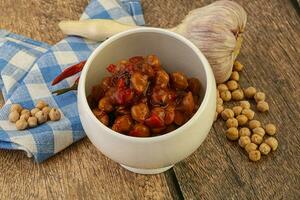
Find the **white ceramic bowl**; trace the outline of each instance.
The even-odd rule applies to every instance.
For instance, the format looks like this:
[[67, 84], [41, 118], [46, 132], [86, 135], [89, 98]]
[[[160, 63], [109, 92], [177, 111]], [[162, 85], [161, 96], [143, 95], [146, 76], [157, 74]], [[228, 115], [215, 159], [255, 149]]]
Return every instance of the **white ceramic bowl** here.
[[[99, 46], [92, 54], [89, 58], [81, 74], [78, 90], [78, 107], [81, 121], [84, 129], [88, 137], [95, 146], [105, 155], [129, 170], [136, 173], [151, 174], [159, 173], [165, 171], [194, 152], [200, 145], [206, 137], [212, 125], [216, 107], [216, 89], [214, 76], [210, 66], [206, 59], [196, 46], [183, 37], [177, 34], [166, 30], [154, 28], [139, 28], [120, 33], [108, 39]], [[154, 54], [158, 56], [161, 61], [162, 65], [167, 72], [179, 71], [184, 73], [189, 77], [195, 77], [199, 79], [202, 85], [201, 94], [201, 98], [202, 102], [200, 107], [193, 117], [181, 127], [169, 133], [160, 136], [145, 138], [131, 137], [115, 132], [98, 121], [91, 111], [87, 102], [87, 95], [90, 93], [92, 86], [98, 84], [103, 77], [109, 75], [106, 69], [108, 65], [133, 56]]]

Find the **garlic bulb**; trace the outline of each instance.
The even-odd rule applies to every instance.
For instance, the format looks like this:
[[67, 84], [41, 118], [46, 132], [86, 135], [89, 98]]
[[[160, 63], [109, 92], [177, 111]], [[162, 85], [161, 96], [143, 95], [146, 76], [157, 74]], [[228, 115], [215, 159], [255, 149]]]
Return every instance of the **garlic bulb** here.
[[[179, 25], [169, 30], [182, 35], [187, 38], [195, 44], [207, 58], [213, 70], [217, 83], [225, 82], [230, 76], [234, 62], [240, 50], [242, 39], [242, 34], [244, 31], [247, 19], [247, 15], [244, 9], [238, 4], [232, 1], [224, 0], [219, 0], [207, 6], [196, 9], [190, 12]], [[60, 22], [59, 26], [63, 33], [70, 35], [75, 35], [98, 41], [102, 41], [111, 36], [122, 31], [139, 27], [137, 26], [121, 24], [112, 20], [97, 19], [93, 20], [71, 21], [64, 21]]]

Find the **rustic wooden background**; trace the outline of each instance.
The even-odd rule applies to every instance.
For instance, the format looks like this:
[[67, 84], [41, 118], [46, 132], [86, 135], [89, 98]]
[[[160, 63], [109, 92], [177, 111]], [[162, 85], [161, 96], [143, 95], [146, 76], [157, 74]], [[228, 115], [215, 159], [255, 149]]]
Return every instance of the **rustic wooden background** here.
[[[272, 122], [278, 124], [279, 149], [275, 152], [256, 163], [249, 162], [247, 157], [238, 145], [227, 141], [224, 135], [224, 124], [220, 121], [216, 122], [206, 140], [194, 154], [167, 172], [159, 175], [147, 176], [130, 173], [102, 155], [88, 140], [84, 139], [45, 162], [39, 165], [27, 158], [23, 152], [16, 152], [0, 150], [0, 199], [176, 199], [300, 199], [300, 80], [300, 26], [299, 9], [296, 0], [237, 0], [246, 10], [249, 16], [243, 47], [239, 60], [247, 66], [242, 74], [241, 85], [246, 86], [254, 86], [267, 93], [267, 99], [270, 104], [271, 110], [269, 114], [261, 114], [257, 117], [263, 122]], [[78, 19], [89, 0], [0, 0], [0, 27], [32, 38], [53, 44], [64, 37], [56, 26], [59, 21], [65, 19]], [[160, 27], [169, 27], [177, 24], [190, 10], [210, 3], [214, 0], [142, 0], [146, 21], [148, 25]]]

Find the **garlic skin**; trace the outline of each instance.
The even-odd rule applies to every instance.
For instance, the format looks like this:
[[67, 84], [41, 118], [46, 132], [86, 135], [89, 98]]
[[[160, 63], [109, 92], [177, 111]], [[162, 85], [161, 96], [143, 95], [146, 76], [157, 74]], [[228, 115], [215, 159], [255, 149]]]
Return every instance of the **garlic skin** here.
[[207, 6], [196, 9], [190, 12], [185, 18], [180, 25], [179, 25], [171, 30], [184, 36], [194, 43], [202, 52], [208, 60], [213, 70], [217, 83], [222, 83], [229, 79], [232, 71], [233, 64], [240, 50], [242, 39], [242, 35], [244, 31], [247, 19], [247, 15], [244, 9], [238, 4], [232, 1], [224, 0], [220, 1], [217, 1]]

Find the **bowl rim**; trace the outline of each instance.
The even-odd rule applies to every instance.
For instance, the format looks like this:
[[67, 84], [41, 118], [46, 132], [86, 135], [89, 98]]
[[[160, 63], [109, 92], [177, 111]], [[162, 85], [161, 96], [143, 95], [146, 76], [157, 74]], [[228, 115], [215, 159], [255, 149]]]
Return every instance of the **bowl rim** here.
[[[139, 143], [148, 142], [153, 142], [161, 140], [166, 140], [179, 134], [183, 132], [188, 129], [203, 112], [209, 103], [209, 94], [215, 86], [215, 79], [211, 68], [206, 58], [200, 50], [190, 41], [184, 37], [178, 34], [168, 30], [159, 28], [141, 27], [128, 30], [119, 33], [109, 38], [100, 44], [92, 53], [87, 60], [83, 69], [81, 75], [79, 82], [78, 90], [82, 91], [83, 95], [81, 103], [84, 103], [84, 107], [88, 108], [86, 112], [90, 116], [92, 120], [105, 130], [105, 134], [108, 134], [112, 137], [116, 137], [120, 139], [128, 140], [134, 142], [141, 142]], [[202, 63], [205, 72], [206, 82], [205, 94], [199, 108], [195, 114], [184, 124], [175, 130], [165, 134], [157, 136], [151, 137], [136, 137], [130, 136], [116, 132], [111, 129], [103, 124], [96, 118], [88, 104], [85, 86], [87, 73], [90, 68], [92, 62], [99, 52], [111, 43], [118, 39], [128, 35], [143, 32], [152, 32], [169, 36], [179, 40], [184, 43], [194, 51], [199, 58]]]

